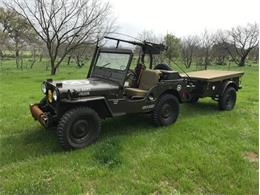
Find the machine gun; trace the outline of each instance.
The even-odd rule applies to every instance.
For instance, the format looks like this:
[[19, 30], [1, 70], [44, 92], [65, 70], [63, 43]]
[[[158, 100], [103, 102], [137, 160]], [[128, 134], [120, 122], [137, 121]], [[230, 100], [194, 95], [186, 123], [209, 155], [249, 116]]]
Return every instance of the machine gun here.
[[128, 43], [130, 44], [139, 46], [141, 49], [140, 53], [139, 54], [138, 63], [140, 63], [144, 64], [144, 58], [146, 54], [149, 55], [150, 61], [150, 69], [152, 69], [153, 60], [152, 56], [155, 55], [161, 54], [163, 51], [167, 50], [167, 47], [163, 44], [158, 44], [146, 41], [140, 42], [132, 41], [121, 39], [116, 38], [112, 37], [105, 36], [104, 38], [117, 41], [116, 48], [118, 48], [120, 42]]

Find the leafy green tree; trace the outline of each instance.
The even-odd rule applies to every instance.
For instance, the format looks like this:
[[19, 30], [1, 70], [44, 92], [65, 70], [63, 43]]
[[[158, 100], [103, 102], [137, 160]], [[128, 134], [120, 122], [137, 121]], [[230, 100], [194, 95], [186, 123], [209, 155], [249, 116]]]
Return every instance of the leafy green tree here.
[[167, 47], [167, 51], [165, 52], [165, 56], [168, 60], [169, 65], [171, 62], [175, 62], [178, 57], [180, 56], [181, 48], [181, 40], [174, 35], [172, 34], [167, 34], [164, 38], [164, 42]]
[[4, 56], [4, 51], [8, 49], [10, 43], [9, 42], [9, 38], [7, 33], [0, 31], [0, 58], [2, 59]]
[[22, 68], [20, 52], [21, 52], [21, 50], [26, 44], [27, 39], [31, 37], [33, 32], [31, 27], [29, 23], [22, 17], [12, 10], [10, 9], [5, 9], [1, 7], [0, 10], [0, 20], [1, 28], [2, 33], [6, 33], [10, 39], [10, 43], [11, 41], [13, 43], [12, 47], [15, 51], [16, 63], [17, 68]]

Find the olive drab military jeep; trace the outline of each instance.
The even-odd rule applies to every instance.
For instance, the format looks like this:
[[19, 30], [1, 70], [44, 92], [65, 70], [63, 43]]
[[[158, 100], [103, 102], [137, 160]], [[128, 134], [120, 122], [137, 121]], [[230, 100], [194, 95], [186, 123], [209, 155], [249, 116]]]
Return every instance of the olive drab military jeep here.
[[[236, 92], [241, 88], [239, 79], [243, 74], [243, 72], [225, 71], [202, 71], [180, 74], [176, 71], [172, 70], [167, 64], [159, 64], [153, 67], [153, 55], [159, 54], [167, 48], [163, 45], [144, 41], [140, 42], [131, 41], [108, 37], [104, 38], [116, 41], [116, 47], [112, 48], [101, 47], [97, 44], [93, 55], [88, 74], [86, 79], [76, 80], [60, 80], [56, 81], [49, 79], [43, 81], [42, 85], [43, 99], [38, 103], [30, 105], [30, 110], [34, 119], [38, 120], [45, 128], [54, 126], [57, 130], [57, 135], [58, 141], [64, 149], [82, 148], [94, 142], [99, 136], [101, 129], [101, 119], [119, 116], [131, 113], [149, 113], [156, 126], [170, 125], [177, 120], [179, 113], [179, 103], [196, 103], [199, 98], [210, 97], [219, 103], [219, 108], [223, 110], [232, 110], [236, 101]], [[139, 54], [136, 66], [134, 70], [130, 68], [134, 54], [132, 50], [118, 47], [121, 42], [132, 44], [140, 48]], [[146, 66], [144, 59], [147, 54], [150, 60], [149, 67]]]

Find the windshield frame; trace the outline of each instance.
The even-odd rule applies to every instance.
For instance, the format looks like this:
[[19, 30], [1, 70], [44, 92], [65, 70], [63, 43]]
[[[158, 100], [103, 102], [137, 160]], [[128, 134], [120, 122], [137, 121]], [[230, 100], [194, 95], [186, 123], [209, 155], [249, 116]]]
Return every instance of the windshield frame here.
[[[128, 70], [129, 70], [133, 57], [133, 51], [129, 49], [115, 48], [99, 48], [95, 57], [94, 65], [92, 68], [91, 72], [90, 77], [98, 77], [103, 79], [112, 81], [116, 82], [120, 85], [123, 86], [125, 82]], [[129, 56], [129, 58], [126, 66], [124, 70], [116, 69], [110, 68], [112, 67], [107, 67], [97, 66], [97, 64], [99, 57], [101, 53], [121, 54], [128, 54]], [[95, 70], [103, 71], [106, 72], [110, 72], [112, 76], [114, 74], [112, 73], [121, 74], [121, 79], [113, 79], [113, 77], [105, 77], [100, 75], [94, 74]]]

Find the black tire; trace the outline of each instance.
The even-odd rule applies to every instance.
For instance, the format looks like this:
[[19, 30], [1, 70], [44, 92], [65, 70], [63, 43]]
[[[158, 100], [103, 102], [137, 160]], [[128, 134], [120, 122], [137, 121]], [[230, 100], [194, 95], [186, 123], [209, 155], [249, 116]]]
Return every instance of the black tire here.
[[155, 66], [154, 69], [154, 70], [158, 69], [161, 70], [165, 70], [172, 71], [172, 68], [167, 64], [159, 64]]
[[179, 102], [177, 98], [173, 95], [169, 94], [166, 94], [162, 96], [156, 104], [152, 114], [153, 119], [154, 123], [158, 126], [164, 126], [169, 125], [173, 123], [177, 120], [179, 113]]
[[235, 105], [236, 101], [236, 89], [232, 87], [228, 87], [224, 92], [222, 96], [220, 96], [218, 104], [219, 105], [219, 109], [221, 110], [225, 110], [229, 111], [233, 109]]
[[188, 101], [188, 102], [192, 104], [196, 104], [198, 102], [199, 98], [200, 97], [194, 96]]
[[57, 135], [59, 144], [65, 149], [73, 149], [82, 148], [88, 145], [89, 145], [95, 141], [100, 133], [101, 127], [101, 123], [100, 119], [98, 115], [93, 109], [85, 107], [80, 107], [82, 108], [76, 108], [69, 111], [63, 115], [59, 122], [57, 129]]

